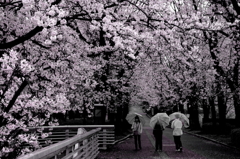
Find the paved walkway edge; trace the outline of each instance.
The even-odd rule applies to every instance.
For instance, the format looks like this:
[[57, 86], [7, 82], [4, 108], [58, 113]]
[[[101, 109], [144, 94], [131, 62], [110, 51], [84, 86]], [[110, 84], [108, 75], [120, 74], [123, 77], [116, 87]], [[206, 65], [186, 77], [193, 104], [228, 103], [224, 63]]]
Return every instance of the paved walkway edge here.
[[228, 147], [233, 149], [240, 150], [240, 148], [235, 147], [221, 142], [207, 137], [203, 136], [188, 132], [184, 131], [184, 133], [186, 133], [200, 138], [211, 141], [218, 144]]
[[121, 139], [117, 140], [113, 143], [115, 145], [124, 141], [129, 138], [133, 136], [134, 135], [130, 134], [126, 136]]

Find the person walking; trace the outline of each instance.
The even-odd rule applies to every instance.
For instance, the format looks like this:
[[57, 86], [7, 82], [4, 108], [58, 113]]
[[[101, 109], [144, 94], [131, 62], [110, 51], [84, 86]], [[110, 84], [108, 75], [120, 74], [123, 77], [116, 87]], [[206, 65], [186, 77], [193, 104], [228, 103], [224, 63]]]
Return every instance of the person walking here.
[[174, 119], [171, 125], [171, 128], [173, 128], [173, 132], [174, 142], [176, 147], [176, 151], [181, 152], [182, 152], [182, 146], [181, 137], [183, 134], [182, 128], [183, 126], [182, 121], [179, 120], [180, 115], [178, 114], [175, 115], [176, 119]]
[[140, 151], [142, 149], [141, 145], [141, 141], [142, 127], [142, 123], [141, 123], [139, 118], [140, 117], [136, 116], [134, 121], [132, 125], [132, 129], [133, 133], [135, 146], [135, 150], [138, 150], [139, 147]]
[[155, 138], [155, 151], [157, 151], [161, 152], [162, 150], [162, 137], [164, 128], [162, 124], [158, 121], [155, 125], [153, 130], [153, 134]]

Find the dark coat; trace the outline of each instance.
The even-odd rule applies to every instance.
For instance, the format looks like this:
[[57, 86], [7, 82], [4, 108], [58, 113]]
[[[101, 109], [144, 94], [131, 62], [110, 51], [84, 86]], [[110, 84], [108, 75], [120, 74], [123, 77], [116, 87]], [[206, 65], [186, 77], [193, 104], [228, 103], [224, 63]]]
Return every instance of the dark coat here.
[[156, 123], [155, 127], [154, 125], [153, 134], [154, 136], [158, 136], [158, 135], [162, 134], [162, 132], [164, 129], [162, 125], [157, 123]]

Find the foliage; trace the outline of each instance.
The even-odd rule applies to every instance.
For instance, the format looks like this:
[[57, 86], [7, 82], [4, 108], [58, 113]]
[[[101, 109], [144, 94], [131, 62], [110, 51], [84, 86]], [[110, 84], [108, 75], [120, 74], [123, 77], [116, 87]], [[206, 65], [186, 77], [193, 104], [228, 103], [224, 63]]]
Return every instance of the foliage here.
[[233, 129], [231, 132], [231, 142], [235, 145], [239, 147], [240, 147], [240, 129], [239, 128], [237, 129]]
[[[162, 103], [171, 107], [183, 103], [197, 110], [202, 100], [214, 97], [222, 91], [227, 102], [233, 103], [237, 121], [240, 117], [239, 71], [239, 3], [235, 0], [228, 1], [206, 0], [188, 0], [184, 1], [178, 0], [109, 0], [105, 1], [95, 0], [12, 0], [0, 2], [0, 96], [1, 103], [0, 108], [0, 157], [5, 158], [12, 158], [39, 148], [36, 134], [26, 135], [29, 126], [56, 125], [57, 121], [50, 117], [53, 113], [64, 112], [70, 109], [77, 110], [88, 117], [92, 117], [95, 102], [104, 103], [107, 107], [114, 109], [129, 102], [136, 103], [147, 101], [152, 105]], [[21, 146], [26, 142], [33, 146], [29, 149]], [[191, 112], [191, 118], [199, 116]]]
[[203, 124], [201, 130], [203, 133], [216, 134], [224, 134], [229, 135], [231, 132], [235, 127], [234, 125], [229, 123], [225, 123], [225, 125], [221, 125], [218, 123], [215, 125], [214, 126], [212, 122], [206, 122], [204, 123]]
[[[37, 138], [42, 137], [46, 137], [46, 134], [38, 135], [35, 133], [28, 135], [26, 132], [28, 127], [47, 125], [56, 125], [57, 121], [50, 118], [51, 113], [64, 112], [70, 108], [70, 100], [74, 98], [74, 94], [70, 93], [77, 89], [76, 82], [81, 83], [85, 83], [85, 81], [98, 66], [90, 61], [84, 53], [84, 45], [81, 39], [77, 35], [75, 30], [70, 27], [71, 25], [67, 18], [71, 13], [65, 8], [66, 4], [52, 5], [53, 2], [41, 1], [36, 2], [32, 1], [10, 1], [5, 3], [1, 3], [1, 42], [0, 46], [1, 50], [1, 90], [0, 94], [1, 98], [1, 108], [0, 133], [1, 139], [0, 143], [1, 147], [0, 154], [1, 158], [14, 158], [19, 155], [27, 153], [40, 147], [38, 146]], [[25, 142], [32, 146], [24, 147]]]

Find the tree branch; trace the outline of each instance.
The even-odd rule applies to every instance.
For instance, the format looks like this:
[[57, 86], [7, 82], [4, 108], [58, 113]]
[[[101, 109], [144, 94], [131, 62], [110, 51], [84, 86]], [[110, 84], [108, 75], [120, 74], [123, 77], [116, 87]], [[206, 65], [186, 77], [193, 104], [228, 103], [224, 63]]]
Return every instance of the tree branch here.
[[53, 1], [51, 5], [56, 5], [60, 3], [61, 3], [62, 0], [55, 0], [54, 3]]
[[43, 45], [39, 42], [36, 40], [32, 40], [33, 43], [41, 47], [46, 49], [50, 49], [50, 47], [47, 47]]
[[21, 43], [23, 43], [28, 40], [35, 36], [35, 35], [43, 30], [43, 27], [39, 26], [35, 27], [34, 29], [22, 36], [17, 39], [14, 40], [6, 43], [0, 44], [0, 49], [8, 49], [13, 47]]
[[240, 6], [239, 8], [237, 0], [231, 0], [231, 1], [233, 5], [234, 10], [236, 11], [239, 16], [240, 14]]
[[8, 105], [5, 109], [4, 112], [8, 113], [13, 106], [16, 101], [18, 97], [27, 85], [28, 83], [26, 79], [22, 82], [22, 83], [18, 89], [15, 93], [11, 100], [10, 101]]

